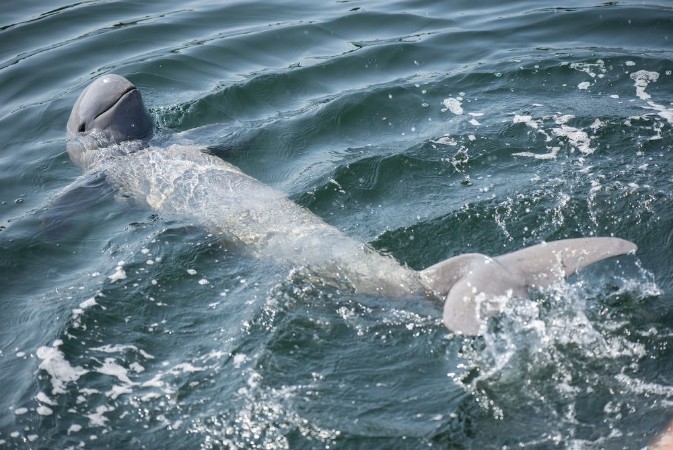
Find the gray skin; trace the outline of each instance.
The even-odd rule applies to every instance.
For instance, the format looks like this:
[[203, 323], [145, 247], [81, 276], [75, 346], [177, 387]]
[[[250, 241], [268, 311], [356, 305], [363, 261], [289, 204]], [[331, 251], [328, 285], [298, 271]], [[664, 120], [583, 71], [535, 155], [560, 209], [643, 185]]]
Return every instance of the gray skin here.
[[85, 89], [76, 102], [67, 125], [69, 154], [72, 160], [87, 172], [100, 172], [120, 195], [158, 212], [185, 217], [205, 226], [224, 241], [257, 258], [271, 259], [294, 269], [299, 269], [314, 282], [362, 294], [393, 298], [424, 296], [444, 302], [443, 320], [447, 328], [457, 333], [478, 334], [484, 330], [485, 319], [503, 309], [508, 297], [526, 298], [528, 290], [548, 287], [592, 263], [614, 256], [635, 252], [638, 248], [629, 241], [612, 237], [570, 239], [541, 244], [496, 257], [474, 254], [459, 255], [420, 271], [411, 270], [390, 257], [378, 253], [366, 244], [345, 235], [310, 212], [294, 203], [283, 194], [242, 173], [238, 168], [194, 146], [175, 145], [165, 148], [148, 147], [147, 142], [152, 134], [152, 121], [145, 108], [139, 91], [126, 78], [110, 74], [98, 78]]

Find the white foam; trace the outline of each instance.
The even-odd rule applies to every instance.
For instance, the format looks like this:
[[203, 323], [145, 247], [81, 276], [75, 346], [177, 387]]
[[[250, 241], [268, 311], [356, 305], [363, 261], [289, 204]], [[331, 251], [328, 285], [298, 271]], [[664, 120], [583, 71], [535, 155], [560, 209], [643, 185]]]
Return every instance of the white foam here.
[[36, 400], [42, 403], [43, 403], [54, 406], [57, 403], [50, 398], [45, 394], [45, 393], [41, 391], [35, 397]]
[[175, 371], [191, 373], [198, 372], [206, 370], [205, 368], [197, 367], [193, 365], [190, 363], [181, 363], [174, 366], [171, 370], [171, 372]]
[[129, 349], [138, 350], [134, 345], [119, 345], [121, 344], [113, 345], [107, 344], [105, 345], [91, 348], [91, 350], [103, 352], [108, 353], [119, 353]]
[[584, 154], [591, 154], [596, 150], [590, 147], [590, 139], [587, 133], [576, 128], [565, 125], [561, 125], [561, 128], [555, 128], [551, 131], [555, 136], [566, 137], [571, 145], [572, 146]]
[[646, 87], [651, 83], [657, 81], [660, 73], [642, 70], [641, 70], [631, 74], [630, 78], [634, 80], [636, 89], [636, 95], [642, 100], [647, 100], [651, 98], [650, 94], [645, 92]]
[[127, 385], [113, 385], [111, 389], [107, 392], [106, 391], [106, 396], [107, 396], [113, 400], [116, 400], [120, 395], [133, 393], [133, 391], [132, 387]]
[[116, 361], [112, 358], [106, 358], [103, 363], [100, 367], [96, 369], [96, 372], [106, 375], [114, 376], [115, 377], [124, 383], [129, 384], [133, 384], [129, 378], [127, 374], [127, 369], [116, 363]]
[[147, 359], [154, 359], [154, 356], [148, 353], [141, 349], [138, 349], [138, 353]]
[[68, 428], [67, 433], [69, 436], [72, 432], [73, 433], [79, 432], [82, 428], [82, 426], [78, 424], [73, 424]]
[[242, 364], [246, 362], [248, 358], [245, 354], [240, 354], [240, 353], [235, 355], [233, 359], [234, 367], [238, 369]]
[[586, 81], [578, 84], [578, 89], [581, 90], [586, 90], [590, 87], [591, 83], [587, 81]]
[[24, 407], [19, 407], [21, 408], [16, 408], [14, 411], [15, 415], [22, 415], [27, 413], [28, 411], [28, 409]]
[[441, 137], [435, 140], [431, 140], [431, 142], [442, 145], [448, 145], [453, 146], [457, 145], [457, 141], [453, 138], [451, 137], [447, 134], [446, 134]]
[[652, 101], [647, 101], [650, 108], [658, 112], [658, 115], [664, 119], [670, 124], [673, 125], [673, 110], [665, 108], [663, 105], [660, 105]]
[[[574, 149], [578, 150], [584, 154], [592, 154], [596, 149], [591, 147], [591, 139], [586, 131], [576, 128], [566, 124], [576, 117], [570, 114], [560, 114], [535, 120], [531, 115], [522, 115], [514, 114], [513, 123], [523, 123], [527, 126], [538, 131], [540, 133], [545, 136], [547, 142], [553, 141], [554, 137], [559, 138], [565, 138]], [[527, 151], [512, 154], [518, 156], [530, 157], [538, 159], [555, 159], [560, 149], [558, 145], [553, 146], [547, 145], [548, 152], [540, 154]], [[551, 129], [551, 137], [542, 127], [548, 119], [552, 119], [555, 125], [560, 125]], [[596, 130], [604, 125], [599, 119], [596, 119], [589, 128]]]
[[38, 367], [48, 373], [51, 378], [52, 390], [52, 394], [61, 394], [66, 393], [65, 387], [68, 383], [76, 381], [83, 375], [89, 372], [80, 366], [73, 367], [65, 358], [64, 354], [58, 349], [58, 345], [63, 342], [59, 341], [54, 342], [51, 347], [44, 346], [37, 349], [36, 356], [42, 361]]
[[72, 314], [73, 327], [78, 328], [81, 326], [80, 318], [84, 313], [85, 310], [99, 304], [95, 300], [97, 296], [102, 296], [102, 294], [98, 293], [94, 296], [80, 303], [78, 308], [73, 309]]
[[527, 126], [534, 129], [538, 129], [540, 127], [539, 126], [538, 122], [533, 119], [532, 116], [528, 115], [517, 115], [515, 114], [513, 118], [513, 123], [517, 124], [518, 123], [523, 123]]
[[597, 77], [601, 78], [607, 71], [604, 60], [598, 59], [595, 64], [589, 63], [571, 63], [570, 67], [576, 70], [584, 72], [588, 74], [593, 78]]
[[145, 369], [142, 365], [137, 362], [134, 362], [129, 365], [129, 369], [135, 372], [136, 373], [140, 373], [144, 371]]
[[455, 98], [450, 97], [443, 100], [442, 103], [445, 108], [451, 112], [456, 115], [462, 115], [464, 111], [463, 110], [461, 102]]
[[116, 408], [104, 405], [101, 405], [96, 408], [96, 412], [86, 415], [87, 418], [89, 418], [89, 426], [95, 426], [100, 427], [105, 426], [105, 424], [109, 419], [104, 416], [105, 413], [112, 411]]
[[84, 395], [88, 395], [97, 394], [101, 392], [97, 389], [89, 388], [81, 388], [79, 392]]
[[117, 265], [114, 273], [107, 277], [112, 282], [114, 282], [126, 279], [127, 275], [123, 268], [124, 264], [124, 261], [119, 261]]
[[[555, 159], [557, 155], [560, 150], [560, 147], [552, 147], [548, 153], [538, 154], [530, 152], [521, 152], [513, 153], [514, 156], [532, 157], [533, 158], [543, 160]], [[535, 180], [530, 180], [533, 181]]]
[[575, 115], [566, 114], [564, 115], [558, 115], [554, 116], [554, 120], [556, 124], [560, 125], [565, 124], [571, 120], [575, 118]]
[[132, 350], [136, 352], [142, 356], [147, 359], [153, 359], [155, 357], [134, 345], [126, 344], [114, 344], [116, 345], [107, 344], [105, 345], [91, 348], [91, 350], [103, 352], [108, 353], [122, 353], [128, 350]]
[[84, 301], [79, 304], [79, 308], [80, 308], [83, 310], [87, 309], [97, 304], [95, 300], [95, 296]]
[[39, 415], [48, 416], [53, 414], [53, 410], [47, 406], [41, 405], [36, 408], [36, 411]]
[[636, 94], [638, 98], [647, 102], [648, 105], [647, 109], [656, 110], [658, 115], [669, 123], [673, 125], [673, 109], [669, 109], [651, 100], [651, 95], [645, 91], [645, 90], [649, 84], [657, 81], [659, 77], [659, 73], [650, 71], [641, 70], [631, 74], [630, 77], [634, 80], [634, 84], [636, 88]]

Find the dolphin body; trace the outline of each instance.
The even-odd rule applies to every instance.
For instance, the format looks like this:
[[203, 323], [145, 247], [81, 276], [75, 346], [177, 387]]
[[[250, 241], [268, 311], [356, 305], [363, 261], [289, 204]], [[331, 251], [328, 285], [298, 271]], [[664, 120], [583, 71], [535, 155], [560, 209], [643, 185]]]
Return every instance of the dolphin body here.
[[451, 331], [464, 334], [479, 334], [487, 318], [502, 309], [508, 297], [526, 298], [529, 289], [545, 288], [591, 264], [610, 257], [636, 252], [636, 245], [623, 239], [608, 237], [570, 239], [544, 243], [496, 257], [474, 254], [463, 254], [438, 263], [422, 271], [416, 271], [402, 265], [391, 257], [379, 254], [368, 245], [349, 237], [277, 191], [245, 174], [236, 167], [194, 146], [175, 145], [164, 148], [149, 147], [147, 143], [152, 135], [153, 123], [145, 108], [139, 90], [123, 76], [108, 74], [95, 79], [81, 94], [74, 105], [67, 125], [68, 152], [72, 160], [87, 172], [99, 172], [120, 195], [156, 211], [190, 218], [203, 225], [226, 242], [255, 257], [275, 260], [295, 268], [301, 267], [312, 281], [362, 294], [394, 298], [422, 295], [443, 301], [443, 322]]

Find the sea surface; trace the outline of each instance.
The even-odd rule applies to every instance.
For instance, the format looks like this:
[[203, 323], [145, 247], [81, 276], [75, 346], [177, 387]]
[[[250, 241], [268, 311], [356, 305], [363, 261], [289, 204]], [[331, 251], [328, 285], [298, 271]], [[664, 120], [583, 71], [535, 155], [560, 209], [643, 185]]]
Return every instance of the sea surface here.
[[[643, 449], [673, 417], [673, 5], [668, 1], [329, 0], [132, 1], [7, 1], [0, 12], [0, 448], [267, 449]], [[126, 76], [140, 88], [156, 127], [155, 145], [172, 138], [199, 145], [283, 193], [336, 227], [417, 270], [466, 251], [497, 255], [548, 240], [589, 236], [618, 236], [637, 243], [638, 253], [602, 262], [527, 300], [513, 300], [479, 338], [454, 335], [441, 324], [442, 306], [423, 297], [399, 300], [362, 296], [320, 287], [270, 263], [244, 256], [184, 217], [162, 215], [125, 202], [107, 185], [86, 183], [66, 152], [65, 125], [74, 101], [87, 83], [107, 72]]]

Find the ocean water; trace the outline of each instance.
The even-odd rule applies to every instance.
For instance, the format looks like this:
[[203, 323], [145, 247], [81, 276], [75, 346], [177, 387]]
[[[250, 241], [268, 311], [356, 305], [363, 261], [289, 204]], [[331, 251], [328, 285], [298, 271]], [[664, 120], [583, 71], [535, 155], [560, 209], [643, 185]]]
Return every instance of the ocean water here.
[[[0, 448], [484, 449], [503, 448], [639, 449], [646, 447], [673, 417], [673, 7], [668, 1], [387, 1], [263, 2], [256, 0], [135, 2], [9, 1], [0, 15]], [[65, 125], [74, 100], [89, 82], [105, 72], [125, 75], [140, 88], [157, 128], [156, 145], [170, 138], [198, 144], [280, 191], [346, 233], [418, 270], [465, 251], [496, 255], [547, 240], [585, 236], [618, 236], [638, 243], [638, 253], [600, 263], [529, 300], [512, 301], [479, 338], [453, 335], [441, 324], [441, 305], [419, 298], [399, 300], [364, 297], [318, 287], [267, 262], [247, 258], [185, 218], [157, 214], [119, 199], [105, 183], [86, 183], [66, 152]]]

